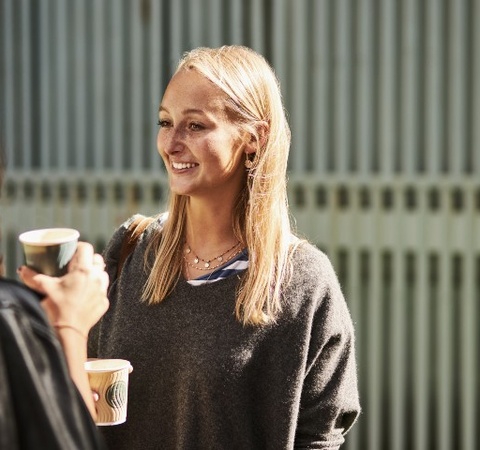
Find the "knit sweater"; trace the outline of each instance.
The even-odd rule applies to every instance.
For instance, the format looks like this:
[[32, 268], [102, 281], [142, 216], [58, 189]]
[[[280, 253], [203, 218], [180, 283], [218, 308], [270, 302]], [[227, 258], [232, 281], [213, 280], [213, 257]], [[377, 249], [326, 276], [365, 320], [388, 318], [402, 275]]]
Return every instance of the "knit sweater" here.
[[133, 367], [130, 377], [127, 420], [125, 424], [102, 428], [109, 448], [117, 450], [178, 449], [232, 450], [237, 449], [338, 449], [359, 413], [353, 327], [350, 315], [335, 273], [327, 257], [308, 242], [298, 246], [293, 257], [294, 268], [292, 278], [283, 295], [283, 309], [276, 323], [265, 326], [243, 326], [235, 317], [235, 293], [241, 277], [235, 276], [209, 284], [193, 287], [182, 278], [168, 297], [156, 305], [149, 305], [139, 300], [147, 277], [144, 268], [144, 255], [146, 247], [153, 234], [160, 231], [156, 221], [144, 232], [132, 254], [125, 262], [120, 277], [116, 278], [117, 265], [121, 244], [130, 220], [116, 230], [104, 254], [111, 280], [109, 294], [110, 308], [97, 327], [91, 331], [90, 357], [129, 359]]

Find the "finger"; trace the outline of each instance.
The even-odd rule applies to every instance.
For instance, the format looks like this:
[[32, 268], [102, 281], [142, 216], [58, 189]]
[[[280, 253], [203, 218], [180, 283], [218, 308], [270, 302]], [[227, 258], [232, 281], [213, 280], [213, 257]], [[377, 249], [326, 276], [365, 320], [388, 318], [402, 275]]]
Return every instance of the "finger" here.
[[93, 263], [96, 267], [97, 266], [103, 270], [105, 267], [105, 263], [103, 258], [100, 254], [96, 253], [93, 256]]
[[34, 278], [34, 277], [39, 274], [35, 271], [26, 266], [22, 266], [17, 269], [17, 273], [22, 282], [32, 289], [39, 291], [40, 291], [40, 287]]
[[69, 266], [69, 270], [75, 270], [80, 268], [87, 269], [91, 268], [93, 261], [94, 250], [92, 245], [86, 242], [78, 242], [77, 249], [75, 254], [70, 262]]
[[100, 279], [100, 283], [102, 291], [106, 294], [108, 289], [109, 283], [109, 277], [108, 273], [104, 272], [103, 272], [99, 275]]

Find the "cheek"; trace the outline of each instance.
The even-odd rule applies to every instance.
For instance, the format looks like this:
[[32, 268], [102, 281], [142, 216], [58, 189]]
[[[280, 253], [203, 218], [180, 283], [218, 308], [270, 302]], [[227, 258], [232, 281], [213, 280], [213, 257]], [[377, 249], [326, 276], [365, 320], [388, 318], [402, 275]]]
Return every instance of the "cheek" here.
[[161, 132], [161, 130], [158, 131], [156, 141], [157, 149], [158, 153], [163, 157], [164, 156], [164, 152], [163, 150], [165, 147], [165, 141], [163, 136]]

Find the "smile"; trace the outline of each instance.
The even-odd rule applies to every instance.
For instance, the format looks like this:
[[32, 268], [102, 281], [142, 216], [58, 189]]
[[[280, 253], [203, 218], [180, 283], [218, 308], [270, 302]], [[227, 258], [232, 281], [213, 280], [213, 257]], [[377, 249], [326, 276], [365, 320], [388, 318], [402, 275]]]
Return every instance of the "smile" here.
[[198, 166], [198, 164], [194, 163], [182, 163], [172, 162], [171, 164], [174, 169], [189, 169]]

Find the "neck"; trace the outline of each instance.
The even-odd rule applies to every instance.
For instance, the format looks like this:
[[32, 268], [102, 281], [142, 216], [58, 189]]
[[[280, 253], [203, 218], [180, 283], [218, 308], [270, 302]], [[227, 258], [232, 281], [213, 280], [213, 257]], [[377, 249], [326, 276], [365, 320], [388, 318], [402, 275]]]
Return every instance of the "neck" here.
[[233, 228], [233, 208], [225, 208], [225, 205], [213, 204], [207, 204], [196, 201], [190, 201], [187, 207], [186, 240], [193, 248], [199, 252], [201, 248], [209, 249], [214, 252], [221, 251], [223, 247], [228, 248], [229, 245], [233, 245], [237, 240]]

